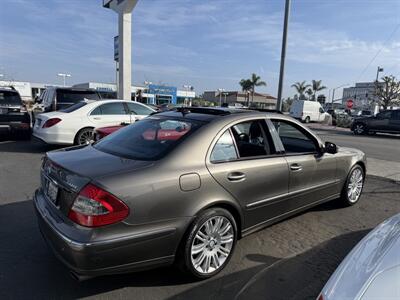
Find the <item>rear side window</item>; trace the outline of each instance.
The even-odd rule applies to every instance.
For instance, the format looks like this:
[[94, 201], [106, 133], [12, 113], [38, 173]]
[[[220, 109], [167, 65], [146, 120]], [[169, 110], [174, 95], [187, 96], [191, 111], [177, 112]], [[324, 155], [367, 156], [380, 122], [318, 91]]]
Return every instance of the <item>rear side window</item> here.
[[226, 130], [224, 134], [220, 137], [218, 141], [215, 145], [212, 151], [210, 159], [211, 162], [220, 162], [234, 160], [238, 158], [235, 147], [233, 139], [229, 130]]
[[127, 114], [124, 106], [123, 103], [119, 102], [115, 102], [117, 103], [108, 103], [101, 105], [95, 109], [91, 112], [91, 115], [123, 115]]
[[97, 92], [93, 91], [78, 91], [63, 89], [58, 89], [57, 92], [57, 102], [62, 103], [75, 103], [83, 101], [84, 99], [95, 100], [99, 100], [100, 98]]
[[1, 91], [0, 94], [0, 105], [4, 104], [11, 105], [21, 105], [22, 101], [19, 94], [17, 92], [13, 91]]
[[142, 105], [135, 103], [127, 103], [128, 107], [130, 112], [135, 114], [138, 115], [148, 115], [152, 113], [153, 111], [150, 109]]
[[312, 138], [311, 138], [294, 124], [292, 123], [280, 120], [271, 120], [274, 125], [284, 147], [286, 153], [313, 153], [317, 151], [316, 145]]

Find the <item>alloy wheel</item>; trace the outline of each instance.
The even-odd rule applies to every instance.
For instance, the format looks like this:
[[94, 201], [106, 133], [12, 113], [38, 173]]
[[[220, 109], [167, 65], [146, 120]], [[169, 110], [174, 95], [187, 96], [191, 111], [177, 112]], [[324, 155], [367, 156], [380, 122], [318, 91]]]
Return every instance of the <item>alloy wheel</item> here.
[[363, 175], [362, 171], [358, 168], [355, 168], [350, 176], [347, 188], [347, 192], [348, 198], [351, 203], [356, 203], [359, 198], [360, 197], [363, 185]]
[[78, 139], [78, 144], [81, 145], [87, 145], [91, 143], [94, 139], [94, 137], [93, 130], [85, 130], [81, 132]]
[[203, 223], [197, 232], [193, 240], [191, 247], [191, 262], [195, 270], [201, 274], [209, 274], [214, 272], [223, 266], [231, 253], [234, 241], [234, 229], [229, 219], [223, 216], [216, 216], [209, 219]]
[[355, 128], [354, 130], [356, 134], [363, 134], [365, 132], [365, 128], [363, 124], [356, 124]]

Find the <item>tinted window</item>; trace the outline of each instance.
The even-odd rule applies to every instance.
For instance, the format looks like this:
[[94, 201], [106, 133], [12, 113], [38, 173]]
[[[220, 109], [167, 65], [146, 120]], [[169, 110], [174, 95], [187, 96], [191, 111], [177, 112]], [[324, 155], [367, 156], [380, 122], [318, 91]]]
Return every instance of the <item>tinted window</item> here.
[[102, 115], [125, 115], [126, 113], [123, 103], [119, 102], [115, 102], [117, 103], [110, 103], [104, 104], [99, 107]]
[[152, 113], [153, 111], [150, 109], [142, 105], [135, 103], [127, 103], [129, 110], [133, 113], [139, 115], [148, 115]]
[[63, 89], [58, 89], [57, 92], [57, 102], [60, 103], [76, 103], [84, 100], [85, 99], [94, 100], [98, 100], [100, 99], [98, 94], [94, 91], [78, 91]]
[[13, 91], [0, 91], [0, 105], [4, 104], [11, 105], [21, 105], [22, 103], [22, 101], [19, 94], [17, 92]]
[[94, 144], [95, 149], [115, 155], [132, 159], [143, 160], [156, 160], [161, 158], [171, 151], [185, 138], [200, 127], [203, 123], [195, 121], [189, 120], [169, 119], [165, 118], [149, 117], [119, 130], [118, 131]]
[[213, 162], [229, 161], [232, 160], [237, 159], [237, 155], [234, 143], [231, 135], [229, 130], [227, 130], [219, 139], [217, 143], [215, 145], [211, 154], [210, 161]]
[[75, 111], [88, 104], [86, 103], [88, 102], [80, 102], [75, 104], [71, 106], [70, 106], [67, 108], [60, 110], [61, 112], [68, 113]]
[[272, 120], [273, 123], [279, 135], [283, 145], [286, 153], [305, 153], [316, 152], [316, 146], [311, 138], [294, 124], [284, 121]]
[[392, 115], [392, 119], [396, 120], [400, 120], [400, 110], [395, 110], [397, 111], [393, 111]]
[[274, 153], [272, 149], [272, 143], [269, 137], [266, 136], [263, 124], [266, 122], [263, 121], [255, 120], [237, 124], [232, 127], [232, 133], [236, 142], [240, 157], [246, 157], [263, 156], [268, 155]]
[[393, 112], [389, 111], [385, 111], [383, 112], [382, 112], [378, 114], [377, 115], [378, 118], [383, 119], [389, 119], [391, 117], [391, 113]]

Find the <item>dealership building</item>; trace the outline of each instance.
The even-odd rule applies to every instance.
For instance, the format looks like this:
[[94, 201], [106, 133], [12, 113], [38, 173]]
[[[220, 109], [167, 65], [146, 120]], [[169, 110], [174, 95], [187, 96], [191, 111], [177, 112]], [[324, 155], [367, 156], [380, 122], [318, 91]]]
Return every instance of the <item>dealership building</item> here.
[[[185, 90], [179, 90], [177, 87], [164, 85], [149, 84], [145, 86], [136, 85], [131, 87], [131, 99], [145, 103], [158, 105], [163, 104], [186, 104], [190, 105], [191, 101], [196, 97], [195, 91], [189, 89]], [[31, 101], [38, 96], [48, 87], [53, 86], [59, 86], [56, 84], [38, 83], [18, 81], [0, 81], [0, 86], [13, 86], [20, 94], [23, 100], [27, 101]], [[93, 89], [99, 92], [103, 98], [114, 99], [118, 97], [116, 93], [117, 89], [115, 84], [94, 82], [87, 82], [73, 85], [72, 88], [82, 88]]]

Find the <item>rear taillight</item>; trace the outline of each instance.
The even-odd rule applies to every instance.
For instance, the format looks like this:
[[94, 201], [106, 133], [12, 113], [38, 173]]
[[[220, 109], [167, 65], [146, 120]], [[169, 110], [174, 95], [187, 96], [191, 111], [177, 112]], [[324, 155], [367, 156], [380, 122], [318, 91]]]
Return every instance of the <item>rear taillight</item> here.
[[129, 214], [129, 209], [123, 202], [113, 195], [102, 189], [92, 184], [87, 184], [81, 191], [78, 196], [74, 201], [69, 213], [69, 218], [77, 224], [88, 227], [95, 227], [107, 225], [119, 222], [126, 218]]
[[53, 126], [59, 123], [62, 120], [59, 118], [50, 118], [52, 119], [48, 119], [43, 125], [42, 128], [48, 128]]

